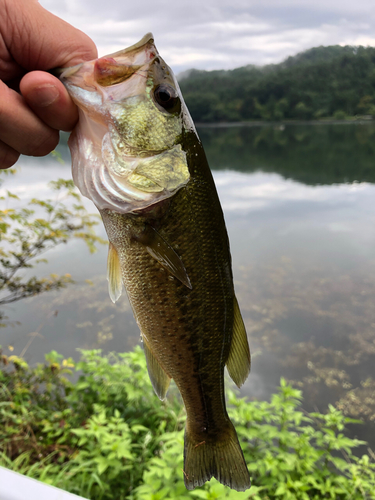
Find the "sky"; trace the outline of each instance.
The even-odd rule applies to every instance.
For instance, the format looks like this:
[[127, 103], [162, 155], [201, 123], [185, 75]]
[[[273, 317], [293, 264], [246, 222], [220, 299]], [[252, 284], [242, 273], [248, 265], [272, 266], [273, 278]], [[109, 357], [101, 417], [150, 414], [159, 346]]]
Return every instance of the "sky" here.
[[312, 47], [323, 45], [375, 45], [375, 0], [187, 0], [39, 0], [44, 7], [88, 34], [98, 46], [100, 56], [122, 49], [138, 41], [146, 33], [150, 31], [154, 34], [155, 42], [160, 54], [176, 73], [192, 68], [209, 70], [216, 69], [231, 69], [249, 64], [261, 65], [281, 62], [286, 58]]

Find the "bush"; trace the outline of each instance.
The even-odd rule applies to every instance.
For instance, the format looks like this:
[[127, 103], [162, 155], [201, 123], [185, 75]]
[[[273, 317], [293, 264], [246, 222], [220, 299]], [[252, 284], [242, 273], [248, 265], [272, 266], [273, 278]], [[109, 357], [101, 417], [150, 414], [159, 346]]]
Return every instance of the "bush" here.
[[342, 110], [336, 110], [334, 113], [334, 118], [337, 120], [345, 120], [346, 116], [347, 117], [346, 113]]
[[[144, 500], [201, 498], [254, 499], [375, 499], [375, 465], [366, 454], [359, 458], [353, 454], [353, 448], [364, 443], [345, 436], [345, 425], [353, 421], [331, 406], [326, 414], [304, 412], [301, 408], [301, 392], [282, 382], [278, 392], [269, 402], [250, 402], [228, 389], [227, 394], [231, 417], [236, 426], [254, 485], [246, 492], [235, 492], [213, 480], [193, 492], [185, 489], [183, 479], [183, 431], [185, 415], [178, 393], [173, 387], [167, 403], [161, 403], [154, 394], [148, 378], [144, 355], [139, 347], [133, 352], [103, 356], [100, 350], [82, 351], [80, 361], [76, 363], [54, 352], [46, 356], [46, 364], [32, 368], [22, 359], [0, 353], [2, 368], [0, 376], [0, 465], [7, 467], [93, 500], [125, 499]], [[74, 383], [66, 377], [79, 372], [78, 380]]]
[[312, 118], [312, 110], [303, 102], [299, 102], [294, 108], [293, 113], [294, 113], [293, 117], [294, 117], [301, 120], [308, 120]]
[[[46, 358], [46, 364], [31, 369], [25, 361], [15, 356], [2, 356], [3, 370], [0, 377], [0, 450], [2, 454], [0, 464], [67, 490], [91, 498], [114, 498], [125, 498], [141, 480], [145, 463], [157, 453], [159, 446], [155, 438], [165, 431], [166, 425], [173, 429], [179, 418], [174, 408], [180, 411], [180, 403], [164, 406], [152, 394], [152, 388], [148, 379], [143, 352], [139, 348], [135, 352], [104, 357], [99, 350], [82, 351], [81, 359], [76, 365], [72, 359], [62, 360], [62, 356], [53, 351]], [[65, 377], [72, 374], [72, 368], [82, 373], [74, 384]], [[14, 371], [8, 370], [12, 363]]]
[[[5, 202], [0, 210], [0, 307], [5, 305], [49, 291], [58, 290], [74, 282], [69, 274], [61, 276], [54, 274], [43, 278], [25, 275], [25, 271], [37, 267], [41, 263], [46, 263], [47, 259], [39, 257], [50, 250], [75, 238], [83, 240], [91, 252], [96, 251], [96, 243], [106, 243], [102, 238], [98, 237], [93, 230], [94, 226], [98, 224], [97, 217], [88, 214], [74, 185], [72, 180], [59, 179], [50, 183], [51, 193], [55, 192], [54, 199], [30, 199], [25, 207], [19, 207], [18, 198], [15, 194], [6, 190], [4, 196], [0, 196], [0, 200]], [[0, 186], [3, 181], [3, 176], [12, 175], [16, 173], [15, 169], [0, 171]], [[4, 312], [0, 309], [0, 327], [7, 325], [2, 321], [7, 319]]]

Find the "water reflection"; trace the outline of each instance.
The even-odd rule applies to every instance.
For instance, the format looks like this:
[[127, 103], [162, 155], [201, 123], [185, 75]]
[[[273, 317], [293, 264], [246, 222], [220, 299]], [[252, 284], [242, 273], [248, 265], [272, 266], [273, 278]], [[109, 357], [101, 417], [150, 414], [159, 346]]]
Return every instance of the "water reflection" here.
[[211, 165], [216, 169], [231, 169], [243, 172], [254, 172], [258, 170], [265, 172], [276, 172], [283, 176], [307, 184], [327, 184], [360, 181], [375, 182], [374, 160], [375, 156], [375, 126], [370, 124], [349, 124], [342, 125], [298, 125], [258, 127], [204, 128], [198, 130]]
[[[243, 390], [251, 397], [267, 398], [283, 375], [305, 390], [306, 407], [324, 410], [328, 403], [336, 404], [348, 414], [375, 421], [375, 383], [373, 372], [375, 357], [375, 210], [374, 125], [330, 126], [288, 126], [283, 130], [265, 127], [200, 130], [222, 203], [230, 237], [236, 290], [247, 328], [253, 355], [252, 372]], [[0, 345], [12, 344], [20, 354], [33, 331], [38, 333], [26, 352], [28, 361], [42, 360], [45, 352], [55, 349], [65, 355], [74, 355], [77, 347], [100, 347], [106, 350], [125, 351], [139, 342], [139, 332], [125, 297], [115, 306], [109, 301], [105, 276], [106, 247], [93, 256], [88, 255], [83, 243], [75, 242], [49, 254], [49, 264], [40, 269], [40, 275], [51, 272], [70, 273], [79, 283], [60, 293], [49, 294], [13, 305], [7, 309], [8, 316], [21, 322], [17, 327], [0, 330]], [[11, 180], [10, 190], [17, 190], [24, 200], [35, 195], [44, 196], [46, 178], [68, 177], [68, 169], [54, 162], [22, 159], [23, 172]], [[371, 426], [363, 429], [365, 439], [371, 439]]]

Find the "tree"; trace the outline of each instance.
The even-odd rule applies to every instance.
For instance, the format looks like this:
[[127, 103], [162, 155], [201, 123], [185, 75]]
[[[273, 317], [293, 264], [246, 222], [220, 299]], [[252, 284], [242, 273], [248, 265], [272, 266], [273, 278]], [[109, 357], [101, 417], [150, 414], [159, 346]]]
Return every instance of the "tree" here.
[[180, 82], [183, 94], [194, 119], [200, 122], [251, 120], [313, 119], [334, 116], [336, 111], [341, 110], [347, 115], [364, 114], [375, 115], [375, 47], [330, 46], [314, 48], [290, 58], [279, 64], [273, 64], [261, 67], [249, 66], [226, 71], [191, 71], [189, 75]]
[[304, 102], [300, 102], [295, 106], [294, 111], [294, 113], [297, 118], [303, 120], [310, 119], [311, 117], [311, 109], [307, 107], [305, 103]]

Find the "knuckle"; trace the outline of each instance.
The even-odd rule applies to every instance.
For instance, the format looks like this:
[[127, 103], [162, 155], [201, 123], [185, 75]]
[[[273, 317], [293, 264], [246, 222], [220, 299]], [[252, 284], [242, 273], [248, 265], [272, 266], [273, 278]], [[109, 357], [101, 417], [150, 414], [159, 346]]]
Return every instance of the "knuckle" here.
[[7, 169], [13, 166], [17, 161], [20, 155], [18, 152], [11, 148], [5, 145], [0, 144], [0, 169]]
[[40, 139], [29, 145], [23, 153], [29, 156], [44, 156], [48, 154], [55, 149], [59, 141], [59, 135], [58, 131], [52, 131], [52, 132]]
[[11, 98], [9, 89], [5, 83], [0, 80], [0, 121], [7, 121], [8, 119], [8, 110], [7, 103], [9, 102]]

